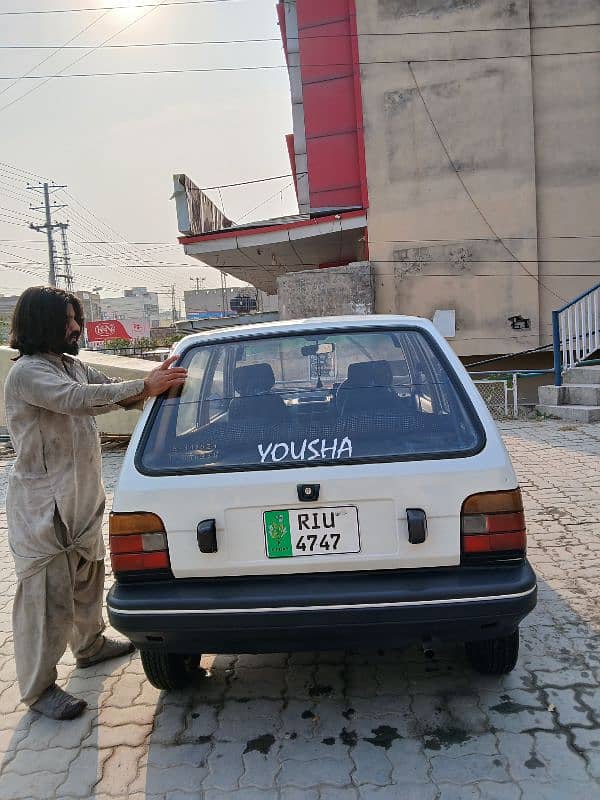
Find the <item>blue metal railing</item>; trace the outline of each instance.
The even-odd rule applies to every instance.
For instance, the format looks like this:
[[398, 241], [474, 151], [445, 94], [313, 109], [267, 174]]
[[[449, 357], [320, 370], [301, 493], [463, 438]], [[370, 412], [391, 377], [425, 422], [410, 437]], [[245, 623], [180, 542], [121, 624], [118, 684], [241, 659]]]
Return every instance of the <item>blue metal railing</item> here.
[[563, 372], [574, 367], [600, 348], [600, 282], [574, 299], [558, 310], [552, 312], [553, 349], [554, 353], [554, 384], [561, 387]]

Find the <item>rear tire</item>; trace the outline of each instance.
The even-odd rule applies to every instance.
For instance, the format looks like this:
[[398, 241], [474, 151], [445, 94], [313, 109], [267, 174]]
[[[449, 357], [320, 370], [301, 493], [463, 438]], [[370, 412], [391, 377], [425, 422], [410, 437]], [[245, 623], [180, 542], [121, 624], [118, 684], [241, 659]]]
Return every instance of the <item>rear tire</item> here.
[[491, 675], [500, 675], [510, 673], [514, 668], [518, 659], [519, 647], [519, 629], [517, 628], [513, 633], [507, 636], [489, 640], [470, 642], [465, 644], [467, 658], [474, 669], [482, 674]]
[[158, 650], [147, 650], [141, 649], [140, 654], [142, 663], [145, 674], [150, 683], [158, 689], [167, 691], [185, 688], [189, 683], [194, 672], [199, 666], [200, 656], [189, 657], [181, 654], [170, 653]]

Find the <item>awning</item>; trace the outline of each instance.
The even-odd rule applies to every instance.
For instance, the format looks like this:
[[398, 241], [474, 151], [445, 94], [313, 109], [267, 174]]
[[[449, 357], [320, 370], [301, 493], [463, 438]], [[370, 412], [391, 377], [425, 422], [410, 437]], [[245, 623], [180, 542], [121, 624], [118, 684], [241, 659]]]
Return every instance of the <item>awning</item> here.
[[311, 218], [304, 216], [298, 216], [262, 222], [251, 226], [237, 227], [205, 234], [181, 237], [179, 241], [184, 247], [185, 253], [240, 280], [247, 282], [270, 294], [276, 293], [276, 278], [291, 272], [341, 265], [365, 259], [367, 218], [364, 209]]

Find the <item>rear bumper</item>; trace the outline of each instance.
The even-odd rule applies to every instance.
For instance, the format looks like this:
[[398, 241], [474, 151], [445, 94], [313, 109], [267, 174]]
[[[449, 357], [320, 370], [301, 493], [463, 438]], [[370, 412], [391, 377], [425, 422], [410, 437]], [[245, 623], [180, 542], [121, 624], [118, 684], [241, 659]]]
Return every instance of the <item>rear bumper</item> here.
[[392, 646], [425, 639], [450, 640], [471, 640], [495, 638], [512, 632], [536, 604], [537, 592], [535, 573], [526, 561], [514, 566], [300, 575], [164, 581], [113, 585], [107, 600], [110, 624], [143, 649], [160, 649], [187, 654], [212, 652], [276, 652], [292, 650], [339, 649], [361, 646]]

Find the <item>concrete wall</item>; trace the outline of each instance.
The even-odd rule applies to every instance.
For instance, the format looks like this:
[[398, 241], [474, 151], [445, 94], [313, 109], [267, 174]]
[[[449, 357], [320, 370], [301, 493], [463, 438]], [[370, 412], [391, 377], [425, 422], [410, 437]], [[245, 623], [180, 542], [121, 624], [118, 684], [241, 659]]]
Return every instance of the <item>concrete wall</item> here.
[[[369, 248], [375, 272], [376, 312], [415, 314], [431, 318], [435, 309], [456, 309], [457, 332], [452, 344], [460, 355], [514, 352], [549, 342], [551, 311], [598, 281], [598, 264], [583, 264], [581, 260], [598, 259], [600, 243], [597, 210], [600, 199], [600, 55], [540, 56], [544, 53], [599, 49], [600, 29], [583, 27], [548, 31], [531, 30], [529, 26], [600, 22], [600, 3], [592, 0], [357, 0], [369, 199]], [[530, 320], [530, 329], [513, 330], [507, 318], [516, 314]], [[584, 235], [589, 238], [573, 240], [553, 237]]]
[[[223, 291], [219, 288], [207, 289], [184, 291], [184, 299], [186, 316], [193, 313], [220, 312], [223, 310]], [[278, 310], [278, 300], [277, 295], [269, 295], [262, 291], [257, 291], [253, 286], [247, 287], [234, 286], [225, 288], [225, 311], [231, 314], [230, 301], [240, 296], [246, 296], [257, 299], [259, 309], [266, 312]]]
[[300, 319], [308, 317], [353, 314], [366, 314], [374, 312], [373, 270], [369, 263], [360, 262], [339, 267], [290, 273], [277, 279], [279, 302], [279, 318], [283, 320], [292, 319]]
[[[600, 2], [596, 0], [531, 0], [532, 48], [535, 56], [532, 60], [534, 96], [538, 226], [540, 275], [544, 285], [568, 301], [600, 280], [600, 48], [600, 27], [585, 27], [600, 24]], [[551, 310], [564, 304], [548, 291], [539, 292], [544, 338], [549, 338]]]
[[[113, 356], [83, 350], [80, 354], [81, 360], [109, 376], [129, 380], [145, 377], [152, 369], [156, 368], [157, 363], [132, 358]], [[101, 433], [120, 435], [130, 435], [133, 431], [141, 412], [136, 410], [124, 410], [112, 412], [96, 417], [98, 428]], [[5, 379], [12, 364], [12, 358], [18, 353], [8, 347], [0, 346], [0, 386], [4, 386]], [[0, 398], [0, 426], [6, 426], [4, 403], [4, 394], [3, 389]]]

